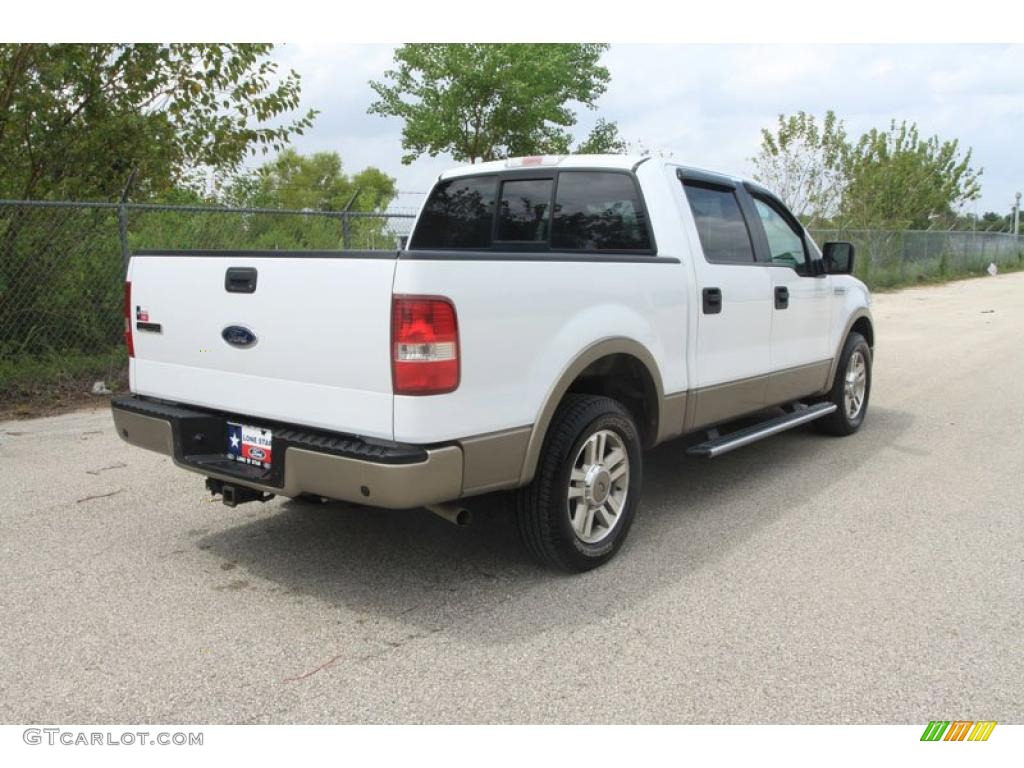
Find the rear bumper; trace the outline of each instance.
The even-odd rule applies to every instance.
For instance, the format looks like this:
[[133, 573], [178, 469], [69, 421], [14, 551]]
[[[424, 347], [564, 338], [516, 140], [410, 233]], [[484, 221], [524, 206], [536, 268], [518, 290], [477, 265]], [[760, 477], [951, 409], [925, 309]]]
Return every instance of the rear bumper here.
[[[112, 401], [113, 418], [118, 434], [129, 444], [171, 456], [177, 466], [223, 482], [290, 497], [304, 493], [385, 508], [410, 508], [456, 499], [463, 494], [463, 451], [457, 444], [432, 448], [375, 445], [350, 436], [310, 431], [287, 425], [265, 424], [251, 418], [237, 417], [126, 396]], [[226, 423], [230, 419], [273, 429], [273, 469], [235, 463], [226, 457]]]

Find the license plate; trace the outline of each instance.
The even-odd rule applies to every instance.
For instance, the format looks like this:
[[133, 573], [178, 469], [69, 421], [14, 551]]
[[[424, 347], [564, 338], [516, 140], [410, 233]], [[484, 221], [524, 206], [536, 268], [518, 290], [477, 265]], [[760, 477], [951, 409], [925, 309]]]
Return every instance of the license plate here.
[[235, 423], [227, 422], [227, 456], [235, 461], [262, 466], [268, 468], [272, 466], [272, 432], [268, 429]]

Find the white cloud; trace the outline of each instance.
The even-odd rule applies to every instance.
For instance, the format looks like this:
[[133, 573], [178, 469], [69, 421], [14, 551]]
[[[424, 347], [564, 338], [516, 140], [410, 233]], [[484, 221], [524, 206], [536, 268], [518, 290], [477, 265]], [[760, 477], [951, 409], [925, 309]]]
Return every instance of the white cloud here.
[[[975, 166], [984, 166], [983, 197], [975, 209], [1007, 211], [1015, 191], [1024, 188], [1024, 131], [1024, 46], [970, 45], [828, 46], [780, 45], [614, 45], [604, 59], [613, 79], [596, 112], [580, 108], [580, 134], [585, 133], [599, 115], [618, 121], [622, 134], [655, 150], [669, 151], [683, 163], [747, 173], [749, 157], [757, 152], [760, 128], [772, 125], [778, 114], [804, 110], [821, 116], [830, 107], [843, 119], [853, 137], [872, 127], [886, 128], [891, 118], [917, 121], [922, 134], [960, 139], [961, 145], [972, 147]], [[365, 113], [374, 96], [367, 81], [380, 77], [391, 64], [392, 45], [289, 44], [275, 53], [282, 66], [296, 69], [303, 77], [303, 104], [322, 110], [312, 129], [294, 143], [300, 151], [337, 150], [350, 171], [374, 164], [397, 178], [401, 189], [427, 190], [440, 171], [453, 164], [450, 158], [423, 158], [408, 166], [401, 165], [401, 122]]]

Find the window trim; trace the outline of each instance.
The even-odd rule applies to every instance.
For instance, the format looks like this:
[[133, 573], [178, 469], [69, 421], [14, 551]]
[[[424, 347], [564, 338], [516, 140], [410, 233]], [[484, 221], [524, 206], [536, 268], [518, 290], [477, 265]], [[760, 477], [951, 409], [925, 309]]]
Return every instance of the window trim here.
[[[579, 255], [640, 257], [641, 261], [658, 255], [657, 243], [644, 193], [634, 170], [591, 166], [583, 166], [571, 168], [542, 168], [512, 169], [474, 174], [469, 174], [439, 179], [437, 183], [456, 181], [463, 178], [480, 178], [495, 177], [496, 195], [491, 225], [491, 245], [486, 247], [446, 248], [411, 246], [416, 229], [411, 233], [409, 251], [426, 252], [446, 251], [481, 252], [525, 252], [530, 253]], [[554, 225], [555, 205], [560, 175], [570, 173], [599, 173], [624, 175], [630, 179], [639, 205], [638, 212], [642, 214], [650, 248], [636, 249], [552, 248], [551, 241]], [[504, 182], [510, 180], [541, 180], [552, 179], [551, 220], [546, 241], [496, 241], [498, 216]]]

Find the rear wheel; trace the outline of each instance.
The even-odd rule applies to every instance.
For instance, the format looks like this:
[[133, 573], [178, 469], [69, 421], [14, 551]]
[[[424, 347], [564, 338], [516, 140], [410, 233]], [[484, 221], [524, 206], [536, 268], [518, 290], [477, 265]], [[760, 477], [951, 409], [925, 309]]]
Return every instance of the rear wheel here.
[[601, 565], [614, 555], [625, 539], [639, 502], [642, 468], [642, 453], [636, 426], [629, 412], [618, 401], [605, 397], [569, 394], [556, 412], [545, 439], [534, 481], [516, 493], [515, 512], [520, 535], [527, 549], [541, 562], [571, 572], [582, 572]]
[[829, 434], [843, 436], [851, 434], [859, 429], [863, 422], [866, 414], [871, 386], [871, 350], [863, 336], [853, 331], [848, 337], [843, 347], [832, 388], [824, 401], [837, 404], [837, 410], [828, 416], [817, 420], [815, 424], [819, 431]]

